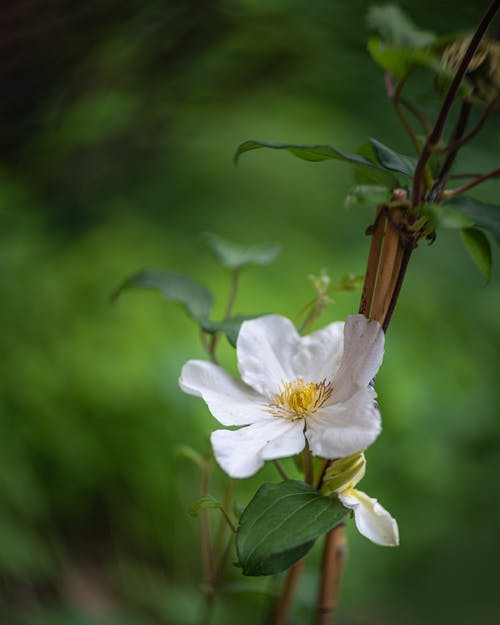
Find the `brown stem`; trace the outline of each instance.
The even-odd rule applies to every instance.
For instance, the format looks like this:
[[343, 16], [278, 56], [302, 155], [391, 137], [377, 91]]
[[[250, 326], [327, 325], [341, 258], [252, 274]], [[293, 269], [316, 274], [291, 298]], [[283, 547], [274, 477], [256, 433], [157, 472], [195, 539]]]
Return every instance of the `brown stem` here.
[[401, 289], [412, 252], [415, 247], [415, 239], [409, 236], [403, 250], [400, 246], [401, 252], [401, 258], [399, 264], [399, 270], [392, 289], [392, 293], [388, 308], [385, 314], [382, 325], [384, 332], [386, 332], [390, 323]]
[[372, 236], [369, 253], [365, 278], [360, 305], [359, 312], [369, 317], [371, 312], [373, 297], [380, 259], [381, 249], [387, 223], [387, 219], [382, 207], [378, 207], [377, 210], [375, 223], [367, 232], [371, 231]]
[[391, 210], [381, 253], [379, 273], [373, 298], [373, 304], [370, 318], [375, 319], [382, 322], [388, 309], [392, 293], [390, 288], [394, 283], [393, 275], [399, 273], [399, 265], [396, 263], [401, 260], [401, 254], [399, 253], [400, 243], [400, 225], [402, 220], [403, 212], [401, 208], [395, 208]]
[[321, 583], [318, 604], [318, 611], [316, 625], [331, 625], [334, 623], [337, 606], [339, 589], [343, 564], [345, 558], [346, 544], [343, 525], [339, 525], [331, 530], [326, 536], [323, 557]]
[[481, 130], [489, 115], [498, 103], [500, 99], [500, 95], [498, 95], [491, 100], [476, 124], [469, 132], [458, 139], [454, 140], [445, 147], [442, 151], [445, 152], [455, 152], [477, 135], [480, 130]]
[[464, 192], [489, 179], [494, 178], [500, 177], [500, 167], [488, 173], [480, 176], [466, 184], [449, 191], [445, 192], [444, 197], [446, 199], [457, 196]]
[[[229, 318], [232, 312], [236, 299], [239, 284], [240, 268], [232, 269], [231, 276], [231, 282], [230, 291], [223, 320], [225, 320]], [[211, 359], [215, 364], [218, 364], [216, 353], [216, 349], [220, 334], [220, 332], [214, 332], [208, 345], [208, 352]]]
[[[450, 150], [431, 190], [430, 195], [430, 202], [435, 199], [439, 200], [446, 183], [448, 175], [458, 154], [460, 145], [454, 149]], [[456, 124], [451, 137], [451, 145], [459, 143], [464, 134], [471, 109], [471, 104], [467, 102], [463, 102], [460, 111]]]
[[288, 572], [283, 591], [276, 605], [269, 621], [270, 625], [286, 625], [287, 620], [291, 610], [293, 599], [298, 583], [305, 562], [305, 558], [302, 558], [291, 567]]
[[422, 196], [422, 177], [429, 159], [436, 145], [438, 144], [444, 130], [445, 124], [451, 109], [454, 100], [474, 54], [479, 44], [500, 6], [500, 0], [493, 0], [486, 11], [471, 40], [447, 93], [434, 127], [425, 144], [415, 169], [413, 181], [412, 206], [416, 206], [420, 203]]
[[278, 460], [274, 460], [273, 463], [276, 469], [280, 475], [284, 480], [288, 480], [289, 479], [288, 476], [280, 462]]
[[303, 454], [304, 472], [304, 479], [307, 484], [312, 485], [314, 481], [313, 460], [311, 451], [308, 444], [306, 444]]

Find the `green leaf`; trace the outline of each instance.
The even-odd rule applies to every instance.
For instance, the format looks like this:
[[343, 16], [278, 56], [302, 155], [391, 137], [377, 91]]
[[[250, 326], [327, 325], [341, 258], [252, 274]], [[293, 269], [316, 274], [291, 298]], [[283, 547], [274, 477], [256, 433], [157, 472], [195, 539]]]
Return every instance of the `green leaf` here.
[[223, 505], [216, 499], [210, 495], [206, 495], [201, 497], [200, 497], [190, 511], [189, 514], [194, 517], [197, 517], [201, 509], [222, 509]]
[[[402, 78], [408, 74], [410, 70], [416, 67], [422, 67], [431, 71], [436, 75], [438, 86], [442, 89], [446, 89], [451, 83], [454, 77], [454, 72], [441, 61], [440, 57], [433, 48], [423, 48], [414, 50], [403, 47], [399, 47], [388, 45], [377, 37], [369, 38], [367, 47], [370, 54], [375, 63], [390, 73], [398, 79]], [[460, 85], [458, 92], [459, 97], [465, 98], [471, 94], [473, 90], [473, 83], [466, 77]]]
[[483, 232], [475, 228], [468, 228], [461, 231], [461, 236], [465, 246], [471, 258], [483, 276], [487, 283], [490, 279], [491, 275], [492, 257], [491, 247], [489, 241]]
[[360, 185], [381, 185], [392, 191], [395, 188], [399, 187], [400, 184], [396, 176], [387, 170], [380, 168], [374, 149], [370, 141], [366, 141], [357, 149], [357, 154], [361, 155], [371, 162], [375, 165], [374, 169], [355, 167], [355, 182]]
[[382, 203], [389, 201], [390, 197], [390, 193], [386, 187], [377, 185], [372, 185], [363, 184], [352, 187], [345, 200], [345, 205], [347, 209], [356, 208], [367, 208], [372, 209]]
[[240, 245], [229, 241], [221, 237], [211, 233], [205, 233], [205, 239], [207, 244], [215, 257], [223, 266], [232, 270], [239, 269], [249, 265], [267, 265], [273, 262], [279, 253], [281, 247], [277, 244], [261, 245]]
[[158, 292], [168, 300], [182, 305], [191, 317], [201, 322], [209, 318], [213, 303], [213, 297], [210, 291], [200, 283], [187, 275], [169, 271], [147, 270], [130, 276], [118, 287], [112, 295], [112, 299], [116, 299], [125, 290], [132, 288], [153, 290]]
[[348, 513], [337, 498], [324, 497], [311, 487], [301, 482], [288, 480], [279, 484], [264, 484], [259, 489], [241, 517], [236, 537], [236, 545], [239, 561], [245, 575], [253, 576], [274, 574], [286, 569], [307, 553], [317, 538], [339, 524]]
[[398, 153], [377, 140], [372, 138], [370, 142], [372, 146], [378, 162], [386, 169], [400, 173], [409, 178], [413, 177], [414, 172], [416, 165], [416, 159], [411, 157], [405, 156]]
[[450, 205], [430, 203], [422, 206], [421, 210], [422, 214], [428, 217], [430, 221], [430, 225], [434, 228], [457, 229], [462, 230], [462, 229], [471, 227], [473, 223], [472, 219]]
[[414, 49], [429, 45], [435, 40], [436, 36], [432, 32], [422, 30], [415, 25], [398, 6], [388, 4], [384, 6], [375, 6], [370, 8], [367, 14], [367, 24], [370, 29], [376, 31], [384, 42], [391, 45]]
[[225, 320], [217, 322], [206, 321], [202, 323], [202, 328], [207, 332], [212, 334], [219, 331], [225, 334], [230, 344], [234, 347], [236, 347], [236, 343], [241, 326], [244, 321], [256, 318], [263, 315], [262, 314], [248, 315], [241, 314], [243, 315], [236, 315]]
[[468, 225], [474, 225], [480, 228], [484, 228], [493, 235], [497, 244], [500, 245], [500, 206], [485, 203], [473, 198], [463, 195], [461, 195], [446, 202], [445, 206], [450, 206], [470, 219], [472, 223]]
[[246, 152], [257, 149], [264, 148], [276, 150], [285, 150], [306, 161], [317, 162], [328, 160], [337, 160], [349, 163], [355, 166], [356, 171], [362, 170], [367, 177], [369, 181], [378, 182], [392, 188], [398, 185], [398, 181], [376, 163], [360, 154], [352, 154], [346, 153], [332, 146], [326, 145], [303, 145], [263, 142], [250, 140], [243, 143], [238, 147], [235, 156], [235, 162], [237, 162], [240, 156]]

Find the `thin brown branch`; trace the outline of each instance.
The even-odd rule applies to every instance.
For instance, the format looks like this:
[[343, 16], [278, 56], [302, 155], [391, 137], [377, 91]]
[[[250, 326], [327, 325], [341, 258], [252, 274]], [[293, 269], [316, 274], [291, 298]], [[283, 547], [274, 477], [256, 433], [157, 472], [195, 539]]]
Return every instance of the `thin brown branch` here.
[[295, 593], [305, 561], [304, 557], [291, 567], [288, 572], [283, 591], [274, 609], [269, 622], [272, 625], [286, 625], [291, 609]]
[[281, 464], [278, 460], [273, 460], [273, 463], [276, 469], [280, 475], [284, 480], [288, 480], [289, 478], [286, 472]]
[[312, 454], [308, 444], [306, 443], [303, 454], [304, 472], [304, 479], [307, 484], [312, 485], [314, 481], [314, 477], [313, 462]]
[[416, 206], [420, 203], [422, 196], [422, 177], [430, 157], [435, 147], [439, 142], [443, 133], [445, 125], [453, 103], [475, 52], [500, 6], [500, 0], [493, 0], [490, 4], [472, 37], [462, 60], [446, 95], [434, 127], [425, 144], [415, 169], [413, 181], [412, 206]]
[[[440, 199], [447, 180], [448, 175], [458, 154], [459, 146], [455, 149], [450, 150], [431, 190], [430, 195], [430, 200], [432, 201]], [[459, 115], [451, 137], [451, 145], [460, 143], [460, 141], [464, 134], [471, 110], [471, 104], [467, 102], [463, 102], [461, 106]]]
[[444, 198], [447, 199], [457, 196], [466, 191], [490, 179], [500, 177], [500, 167], [486, 174], [479, 176], [475, 179], [466, 184], [451, 190], [444, 192]]
[[321, 582], [318, 603], [318, 611], [316, 625], [333, 625], [335, 619], [338, 601], [338, 595], [346, 548], [346, 544], [343, 525], [339, 525], [331, 530], [326, 536], [323, 556]]
[[489, 115], [496, 106], [500, 99], [500, 95], [498, 95], [494, 98], [493, 98], [483, 112], [480, 118], [474, 127], [466, 134], [461, 137], [462, 138], [452, 140], [452, 142], [445, 146], [443, 149], [437, 150], [437, 152], [444, 153], [452, 153], [457, 151], [477, 135], [482, 128]]

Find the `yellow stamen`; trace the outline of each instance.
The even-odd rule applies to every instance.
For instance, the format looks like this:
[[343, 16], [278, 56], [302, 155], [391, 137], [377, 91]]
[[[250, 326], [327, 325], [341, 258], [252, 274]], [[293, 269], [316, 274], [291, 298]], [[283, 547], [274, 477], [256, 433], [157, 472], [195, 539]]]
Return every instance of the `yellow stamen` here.
[[302, 378], [298, 378], [293, 381], [284, 383], [281, 392], [272, 397], [272, 403], [268, 408], [269, 412], [278, 416], [292, 420], [303, 418], [315, 412], [318, 408], [322, 406], [331, 395], [333, 390], [332, 383], [324, 380], [318, 383], [312, 382], [305, 382]]

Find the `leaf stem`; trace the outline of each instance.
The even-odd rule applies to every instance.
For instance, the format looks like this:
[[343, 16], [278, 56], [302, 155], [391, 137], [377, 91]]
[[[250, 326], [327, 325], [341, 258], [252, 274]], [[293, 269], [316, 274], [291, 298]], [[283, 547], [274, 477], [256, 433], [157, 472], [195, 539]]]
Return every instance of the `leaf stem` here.
[[447, 93], [439, 114], [432, 131], [428, 137], [416, 166], [413, 181], [412, 205], [417, 206], [420, 202], [422, 198], [422, 177], [429, 159], [435, 147], [439, 142], [444, 130], [445, 124], [458, 91], [461, 83], [466, 73], [468, 67], [479, 44], [500, 6], [500, 0], [493, 0], [488, 7], [481, 21], [473, 35], [457, 71]]
[[273, 463], [275, 467], [280, 475], [284, 480], [288, 480], [289, 478], [286, 472], [283, 467], [279, 461], [280, 460], [273, 460]]
[[314, 476], [313, 459], [311, 451], [307, 442], [303, 452], [304, 472], [304, 477], [305, 481], [308, 485], [312, 485], [314, 481]]
[[[224, 315], [223, 320], [227, 320], [230, 316], [234, 307], [236, 300], [239, 284], [240, 268], [236, 268], [231, 271], [230, 291]], [[218, 342], [221, 333], [217, 331], [213, 333], [208, 345], [208, 352], [211, 359], [215, 364], [219, 364], [216, 357], [216, 350]]]
[[487, 174], [481, 175], [476, 178], [468, 183], [454, 189], [444, 192], [444, 198], [447, 199], [457, 196], [466, 191], [478, 185], [487, 180], [492, 178], [496, 178], [500, 177], [500, 168], [496, 168], [496, 169], [489, 172]]

